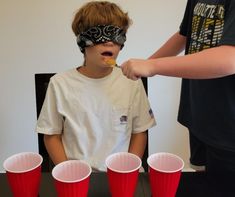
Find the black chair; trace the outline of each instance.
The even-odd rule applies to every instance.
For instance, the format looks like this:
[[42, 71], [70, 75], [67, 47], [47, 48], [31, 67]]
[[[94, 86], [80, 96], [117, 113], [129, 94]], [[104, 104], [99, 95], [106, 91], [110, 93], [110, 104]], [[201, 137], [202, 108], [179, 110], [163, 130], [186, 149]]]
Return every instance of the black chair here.
[[[36, 97], [36, 101], [37, 119], [39, 115], [43, 104], [46, 92], [50, 78], [56, 73], [37, 73], [39, 74], [35, 74], [35, 83]], [[38, 138], [39, 152], [41, 154], [43, 158], [42, 169], [43, 172], [50, 172], [52, 169], [54, 165], [52, 161], [51, 161], [44, 144], [43, 138], [43, 134], [38, 134]], [[147, 144], [144, 155], [142, 159], [142, 164], [146, 172], [148, 169], [147, 161], [148, 153], [148, 141], [147, 139]], [[142, 80], [147, 94], [147, 78], [142, 78]]]
[[[147, 143], [144, 154], [142, 158], [142, 165], [146, 173], [147, 171], [148, 173], [148, 168], [147, 159], [149, 154], [148, 139], [148, 134], [147, 136]], [[148, 94], [148, 82], [147, 78], [141, 78], [145, 89], [147, 96]], [[148, 133], [148, 131], [146, 132]]]
[[[56, 73], [41, 73], [39, 74], [35, 74], [35, 82], [36, 100], [36, 104], [37, 118], [38, 118], [43, 104], [46, 93], [46, 92], [50, 78]], [[43, 158], [42, 169], [43, 172], [50, 172], [52, 169], [54, 165], [50, 158], [48, 153], [45, 147], [43, 137], [45, 136], [42, 134], [38, 134], [38, 140], [39, 150], [39, 154], [41, 154]]]

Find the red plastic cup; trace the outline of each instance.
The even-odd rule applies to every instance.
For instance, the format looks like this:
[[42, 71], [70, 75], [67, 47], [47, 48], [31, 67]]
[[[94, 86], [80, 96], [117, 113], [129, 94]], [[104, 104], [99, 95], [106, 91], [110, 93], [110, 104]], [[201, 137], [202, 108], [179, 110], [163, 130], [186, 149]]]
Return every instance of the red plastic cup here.
[[149, 172], [150, 184], [152, 195], [154, 197], [175, 197], [175, 196], [178, 186], [181, 174], [181, 172], [184, 166], [184, 164], [183, 160], [179, 157], [173, 154], [169, 153], [157, 153], [150, 155], [147, 160], [148, 166], [149, 164]]
[[11, 156], [4, 161], [3, 166], [6, 171], [6, 173], [8, 180], [9, 185], [14, 197], [37, 197], [39, 193], [40, 182], [41, 178], [41, 164], [43, 160], [42, 156], [40, 154], [31, 152], [23, 152]]
[[90, 165], [83, 161], [79, 160], [69, 160], [61, 163], [55, 166], [52, 171], [52, 175], [55, 181], [55, 187], [57, 192], [57, 196], [60, 197], [86, 197], [88, 193], [89, 185], [90, 175], [92, 171]]
[[115, 153], [106, 158], [107, 173], [109, 185], [110, 190], [112, 197], [133, 197], [135, 192], [138, 179], [139, 170], [142, 164], [141, 159], [137, 156], [133, 154], [125, 152], [121, 152], [119, 153]]

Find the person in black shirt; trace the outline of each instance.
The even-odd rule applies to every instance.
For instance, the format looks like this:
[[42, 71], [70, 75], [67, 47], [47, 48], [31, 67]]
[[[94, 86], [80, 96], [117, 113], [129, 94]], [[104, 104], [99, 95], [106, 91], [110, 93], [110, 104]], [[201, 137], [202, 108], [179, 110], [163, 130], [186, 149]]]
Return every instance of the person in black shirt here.
[[[197, 170], [205, 170], [209, 172], [235, 172], [235, 13], [235, 0], [188, 0], [184, 16], [179, 31], [174, 34], [165, 44], [146, 60], [138, 59], [131, 59], [125, 62], [121, 65], [123, 73], [129, 78], [135, 80], [141, 77], [150, 77], [156, 75], [162, 75], [182, 78], [182, 85], [178, 121], [189, 129], [191, 155], [190, 160], [191, 164]], [[184, 49], [185, 55], [177, 57]]]

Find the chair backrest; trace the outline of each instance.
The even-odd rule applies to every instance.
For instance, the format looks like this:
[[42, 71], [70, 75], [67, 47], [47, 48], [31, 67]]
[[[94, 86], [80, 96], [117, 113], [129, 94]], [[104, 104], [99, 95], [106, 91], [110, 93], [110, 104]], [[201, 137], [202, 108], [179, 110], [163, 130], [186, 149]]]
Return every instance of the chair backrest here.
[[[36, 101], [37, 119], [39, 115], [40, 114], [41, 108], [43, 104], [46, 93], [46, 92], [50, 78], [56, 73], [37, 73], [39, 74], [35, 74], [35, 83], [36, 97]], [[51, 160], [50, 159], [44, 144], [43, 138], [43, 134], [38, 134], [38, 138], [39, 152], [43, 157], [42, 171], [44, 172], [48, 172], [52, 170], [53, 166], [53, 164]], [[147, 161], [148, 153], [148, 141], [147, 139], [147, 144], [144, 155], [142, 159], [142, 164], [146, 172], [148, 169]], [[147, 90], [147, 78], [142, 78], [143, 83], [145, 88], [146, 93], [148, 93]]]
[[[149, 153], [148, 139], [148, 135], [147, 136], [147, 142], [144, 154], [142, 158], [142, 165], [146, 173], [148, 171], [148, 167], [147, 160]], [[147, 78], [143, 78], [145, 77], [141, 78], [145, 89], [147, 96], [148, 94], [148, 82]], [[147, 135], [148, 133], [148, 132], [147, 130]]]
[[[42, 73], [38, 74], [35, 74], [35, 84], [36, 100], [36, 104], [37, 118], [38, 118], [43, 104], [46, 93], [46, 92], [50, 78], [56, 73]], [[49, 172], [52, 170], [53, 166], [53, 162], [51, 161], [44, 144], [43, 136], [45, 135], [41, 134], [38, 134], [38, 140], [39, 152], [42, 156], [43, 157], [42, 170], [44, 172]]]

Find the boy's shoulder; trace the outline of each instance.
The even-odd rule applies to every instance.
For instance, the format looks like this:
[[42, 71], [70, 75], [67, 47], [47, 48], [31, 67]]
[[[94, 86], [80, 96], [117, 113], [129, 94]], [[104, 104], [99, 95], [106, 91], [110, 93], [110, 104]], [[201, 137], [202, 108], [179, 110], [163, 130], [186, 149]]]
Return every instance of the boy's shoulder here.
[[72, 68], [74, 69], [71, 69], [59, 72], [54, 75], [50, 78], [50, 83], [55, 84], [53, 85], [58, 84], [63, 84], [61, 83], [68, 81], [66, 82], [70, 81], [70, 79], [74, 78], [76, 72], [76, 68]]
[[53, 80], [59, 80], [65, 78], [69, 78], [67, 77], [73, 76], [76, 71], [76, 70], [77, 69], [74, 68], [70, 69], [63, 71], [57, 73], [50, 78]]

